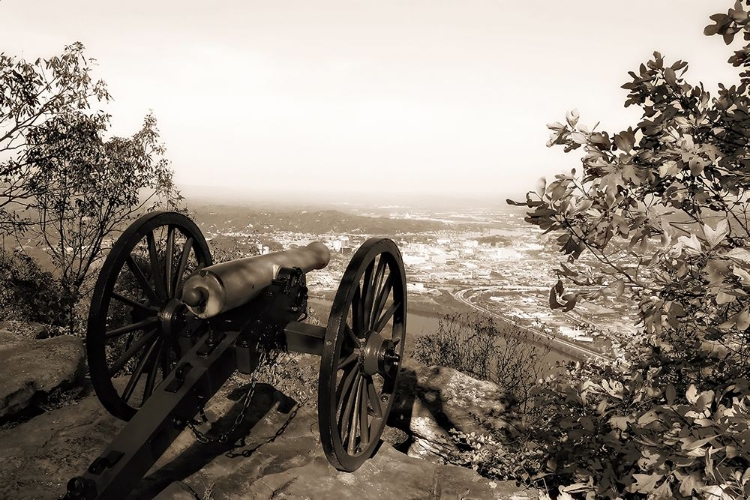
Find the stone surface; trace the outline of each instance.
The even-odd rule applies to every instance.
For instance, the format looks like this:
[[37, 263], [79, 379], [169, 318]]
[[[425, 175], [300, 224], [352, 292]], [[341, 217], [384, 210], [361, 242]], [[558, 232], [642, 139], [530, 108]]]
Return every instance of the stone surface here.
[[[382, 499], [537, 499], [537, 493], [517, 487], [513, 483], [493, 482], [468, 469], [438, 464], [408, 456], [384, 441], [375, 455], [354, 473], [342, 473], [330, 466], [324, 455], [318, 433], [316, 399], [312, 397], [300, 407], [296, 401], [267, 384], [259, 384], [246, 416], [235, 436], [245, 436], [238, 446], [220, 443], [200, 444], [188, 430], [184, 432], [132, 492], [128, 499], [190, 500], [257, 499]], [[70, 477], [81, 475], [125, 424], [108, 415], [92, 393], [77, 403], [42, 414], [12, 429], [0, 430], [0, 498], [26, 499], [37, 498], [58, 498]], [[249, 387], [236, 379], [224, 387], [208, 404], [207, 413], [212, 424], [210, 433], [220, 433], [231, 426], [241, 407], [241, 397]], [[465, 381], [453, 380], [446, 372], [440, 383], [448, 386]], [[418, 393], [434, 390], [433, 384], [422, 381], [425, 385]], [[405, 435], [393, 430], [394, 441], [399, 442]], [[421, 378], [421, 368], [414, 372]]]
[[85, 354], [81, 339], [70, 336], [63, 336], [40, 340], [20, 337], [4, 329], [0, 329], [0, 401], [0, 418], [7, 417], [22, 411], [41, 397], [62, 386], [70, 385], [83, 376]]
[[109, 415], [93, 394], [74, 404], [42, 414], [16, 427], [0, 431], [0, 498], [24, 500], [29, 499], [57, 499], [65, 490], [65, 485], [70, 478], [82, 474], [104, 446], [125, 424]]
[[[258, 395], [257, 408], [271, 407], [265, 416], [255, 415], [250, 418], [257, 421], [250, 433], [245, 446], [234, 450], [229, 454], [216, 447], [202, 459], [211, 461], [191, 474], [185, 455], [197, 454], [200, 448], [191, 445], [177, 456], [171, 456], [143, 482], [131, 498], [149, 498], [155, 494], [158, 500], [209, 498], [219, 500], [284, 498], [297, 500], [310, 499], [355, 498], [359, 500], [402, 499], [510, 499], [537, 498], [536, 493], [525, 491], [511, 483], [493, 482], [481, 477], [472, 470], [448, 465], [439, 465], [405, 455], [384, 441], [373, 458], [353, 473], [339, 472], [328, 463], [319, 440], [315, 402], [303, 405], [278, 439], [267, 442], [290, 417], [283, 398], [265, 386]], [[167, 487], [161, 489], [160, 484], [168, 483]]]
[[451, 428], [468, 434], [472, 432], [483, 434], [489, 429], [513, 432], [503, 416], [509, 403], [508, 397], [496, 384], [476, 379], [450, 368], [436, 366], [428, 367], [412, 361], [407, 361], [402, 368], [396, 399], [388, 423], [409, 433], [413, 439], [408, 454], [438, 463], [444, 462], [446, 458], [459, 451], [448, 434]]

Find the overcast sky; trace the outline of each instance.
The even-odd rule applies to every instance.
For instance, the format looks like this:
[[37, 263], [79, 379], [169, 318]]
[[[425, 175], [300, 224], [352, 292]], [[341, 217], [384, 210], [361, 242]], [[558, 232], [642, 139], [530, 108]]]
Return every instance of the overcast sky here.
[[64, 45], [80, 40], [98, 62], [97, 75], [107, 82], [114, 100], [108, 108], [117, 135], [133, 134], [150, 108], [154, 111], [179, 184], [221, 186], [247, 190], [249, 196], [258, 191], [368, 192], [373, 193], [521, 193], [533, 188], [536, 180], [579, 165], [575, 156], [545, 147], [548, 122], [562, 120], [567, 109], [578, 108], [583, 123], [614, 131], [638, 122], [637, 110], [623, 107], [627, 74], [659, 49], [670, 63], [678, 58], [691, 62], [686, 78], [715, 90], [717, 82], [735, 83], [737, 72], [725, 61], [733, 51], [720, 38], [701, 35], [711, 13], [724, 12], [734, 3], [728, 0], [631, 0], [627, 2], [572, 0], [565, 2], [442, 0], [343, 1], [319, 0], [148, 1], [0, 0], [0, 51], [33, 59], [60, 53]]

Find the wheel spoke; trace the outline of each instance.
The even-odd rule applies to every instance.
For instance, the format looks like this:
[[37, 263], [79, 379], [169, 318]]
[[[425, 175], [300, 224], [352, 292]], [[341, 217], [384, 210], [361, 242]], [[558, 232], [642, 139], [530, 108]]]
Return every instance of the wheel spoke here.
[[344, 368], [352, 363], [358, 359], [359, 355], [359, 351], [355, 351], [347, 356], [344, 360], [340, 361], [338, 365], [337, 370], [340, 370]]
[[350, 421], [355, 401], [355, 395], [359, 380], [361, 376], [358, 370], [352, 370], [352, 378], [348, 385], [347, 390], [343, 391], [339, 400], [343, 409], [340, 414], [339, 421], [339, 428], [341, 433], [342, 445], [346, 440], [349, 432], [353, 432]]
[[144, 335], [130, 346], [127, 350], [109, 369], [109, 374], [110, 378], [120, 371], [125, 364], [130, 359], [146, 344], [153, 339], [158, 330], [154, 329]]
[[356, 393], [354, 400], [354, 411], [352, 413], [352, 419], [350, 425], [348, 444], [347, 450], [350, 455], [354, 455], [356, 448], [356, 432], [359, 425], [359, 407], [361, 395], [361, 377], [357, 378]]
[[173, 295], [172, 293], [174, 290], [172, 273], [173, 271], [174, 232], [175, 228], [170, 225], [168, 229], [166, 245], [165, 268], [165, 278], [164, 282], [166, 286], [167, 297], [172, 299]]
[[144, 390], [142, 402], [144, 402], [152, 395], [156, 377], [158, 372], [160, 359], [166, 343], [165, 338], [160, 338], [157, 342], [159, 346], [154, 357], [153, 361], [150, 362], [149, 371], [146, 383]]
[[374, 292], [372, 289], [372, 274], [374, 266], [374, 261], [371, 261], [365, 271], [364, 280], [362, 284], [362, 309], [363, 329], [367, 328], [370, 324], [371, 309], [373, 300], [372, 296]]
[[376, 318], [380, 318], [391, 291], [394, 274], [389, 273], [377, 298], [373, 312], [373, 318], [371, 328], [375, 330], [379, 320]]
[[154, 281], [157, 295], [163, 299], [167, 299], [167, 293], [162, 278], [156, 246], [154, 233], [151, 231], [147, 235], [148, 248], [151, 266], [152, 274]]
[[360, 333], [363, 331], [362, 300], [361, 290], [359, 284], [357, 284], [352, 301], [351, 307], [352, 311], [352, 318], [353, 330]]
[[126, 402], [130, 399], [137, 383], [141, 376], [159, 341], [157, 341], [151, 344], [139, 361], [122, 395], [122, 399]]
[[174, 296], [178, 297], [181, 291], [182, 287], [182, 277], [187, 267], [187, 263], [189, 258], [190, 251], [192, 247], [193, 242], [193, 238], [189, 237], [186, 241], [182, 251], [178, 268], [177, 272], [174, 277]]
[[378, 397], [374, 382], [371, 376], [366, 378], [367, 390], [371, 405], [373, 409], [374, 415], [377, 418], [382, 418], [383, 414], [382, 409], [380, 398]]
[[360, 410], [359, 420], [360, 426], [361, 446], [364, 448], [369, 442], [369, 430], [368, 407], [368, 392], [366, 389], [366, 381], [363, 376], [360, 380], [360, 384], [359, 391], [361, 395], [359, 410]]
[[158, 319], [156, 317], [152, 317], [132, 324], [117, 328], [113, 330], [106, 332], [104, 336], [105, 340], [109, 340], [112, 338], [144, 328], [157, 323]]
[[160, 302], [159, 298], [150, 285], [147, 279], [140, 268], [130, 255], [126, 258], [126, 264], [133, 274], [141, 289], [147, 296], [150, 303], [158, 304]]
[[378, 265], [374, 275], [370, 294], [369, 294], [368, 298], [370, 313], [370, 321], [366, 323], [366, 327], [370, 329], [372, 328], [375, 322], [377, 315], [373, 307], [377, 304], [380, 292], [381, 285], [383, 285], [383, 279], [386, 267], [386, 261], [382, 253], [378, 260]]
[[338, 402], [337, 407], [337, 411], [344, 407], [344, 404], [347, 400], [350, 390], [355, 379], [360, 372], [355, 367], [347, 371], [346, 370], [342, 378], [342, 382], [337, 389], [337, 398]]
[[349, 325], [345, 325], [345, 329], [347, 333], [348, 337], [348, 338], [355, 346], [356, 347], [360, 347], [360, 340], [353, 331]]
[[375, 326], [374, 331], [381, 332], [382, 330], [394, 314], [401, 304], [400, 302], [395, 302], [391, 304], [391, 305], [377, 322]]
[[138, 302], [113, 291], [111, 293], [111, 297], [126, 305], [130, 306], [132, 309], [141, 311], [148, 314], [153, 315], [157, 314], [158, 310], [147, 305]]

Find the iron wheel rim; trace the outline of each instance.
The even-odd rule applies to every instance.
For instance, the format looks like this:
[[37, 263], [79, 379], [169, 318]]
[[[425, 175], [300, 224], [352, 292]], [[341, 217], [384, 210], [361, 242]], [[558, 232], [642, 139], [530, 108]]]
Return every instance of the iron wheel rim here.
[[[140, 217], [127, 228], [114, 244], [103, 264], [95, 286], [88, 317], [86, 341], [88, 361], [92, 384], [101, 403], [113, 416], [128, 421], [144, 403], [158, 385], [174, 367], [181, 354], [177, 339], [182, 323], [174, 324], [174, 319], [183, 313], [179, 296], [190, 267], [199, 268], [211, 265], [212, 259], [206, 241], [197, 225], [185, 216], [175, 212], [154, 212]], [[126, 277], [136, 283], [136, 297], [114, 290]], [[118, 307], [130, 314], [129, 323], [112, 328], [110, 324]], [[124, 388], [120, 391], [113, 385], [113, 379], [135, 365]], [[121, 355], [110, 361], [108, 357], [124, 338], [127, 346]], [[165, 235], [163, 261], [159, 257], [159, 235]], [[139, 383], [143, 386], [139, 405], [132, 399]], [[134, 253], [141, 243], [145, 243], [146, 257]], [[184, 319], [194, 328], [199, 321], [187, 314]], [[179, 252], [175, 246], [182, 238], [184, 242]], [[148, 261], [145, 266], [137, 259]]]
[[406, 279], [401, 255], [393, 240], [382, 238], [371, 238], [360, 247], [351, 260], [343, 276], [332, 305], [327, 327], [319, 377], [318, 411], [321, 441], [328, 460], [337, 469], [351, 472], [360, 467], [375, 451], [391, 410], [398, 380], [400, 360], [403, 355], [406, 331]]

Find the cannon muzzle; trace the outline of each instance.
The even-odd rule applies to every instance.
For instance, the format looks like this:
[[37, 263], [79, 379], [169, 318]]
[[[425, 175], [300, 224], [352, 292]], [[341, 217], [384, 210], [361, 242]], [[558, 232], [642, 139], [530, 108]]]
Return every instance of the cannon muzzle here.
[[190, 277], [183, 286], [181, 299], [195, 315], [201, 318], [209, 318], [248, 303], [274, 280], [280, 267], [290, 268], [297, 267], [306, 273], [313, 270], [323, 268], [330, 262], [330, 251], [322, 242], [313, 242], [303, 248], [289, 250], [225, 262], [207, 267]]

